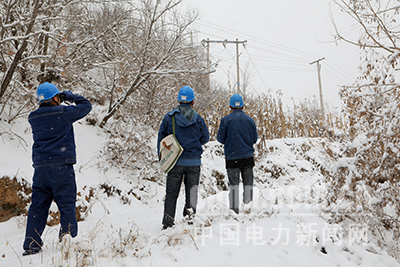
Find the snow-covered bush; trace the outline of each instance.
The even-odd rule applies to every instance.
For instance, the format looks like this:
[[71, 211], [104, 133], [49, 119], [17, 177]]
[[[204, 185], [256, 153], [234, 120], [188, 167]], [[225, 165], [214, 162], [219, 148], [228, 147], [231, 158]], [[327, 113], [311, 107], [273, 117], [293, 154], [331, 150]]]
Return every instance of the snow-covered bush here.
[[343, 144], [341, 156], [331, 174], [331, 190], [328, 198], [337, 213], [336, 220], [342, 221], [346, 218], [366, 223], [379, 244], [399, 259], [399, 245], [389, 240], [398, 240], [399, 236], [400, 201], [398, 197], [400, 166], [400, 134], [399, 130], [400, 120], [400, 86], [398, 78], [400, 48], [396, 45], [400, 40], [397, 28], [400, 17], [398, 2], [388, 1], [343, 1], [338, 1], [342, 9], [355, 19], [362, 28], [360, 40], [349, 40], [338, 33], [339, 38], [360, 46], [361, 54], [360, 76], [353, 86], [346, 86], [341, 91], [341, 97], [344, 103], [344, 113], [348, 120], [349, 125], [348, 140]]

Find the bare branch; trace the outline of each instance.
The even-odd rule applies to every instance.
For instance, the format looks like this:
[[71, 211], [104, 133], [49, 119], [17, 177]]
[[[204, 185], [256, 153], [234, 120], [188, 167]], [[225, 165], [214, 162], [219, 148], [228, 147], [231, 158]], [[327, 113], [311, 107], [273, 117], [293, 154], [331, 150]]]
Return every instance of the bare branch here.
[[370, 2], [370, 0], [366, 0], [366, 2], [368, 5], [370, 9], [373, 14], [375, 19], [378, 21], [378, 25], [383, 29], [386, 35], [391, 42], [394, 48], [398, 47], [396, 45], [396, 44], [388, 30], [385, 24], [381, 19], [377, 13], [375, 11]]
[[[28, 44], [27, 40], [25, 39], [22, 43], [19, 49], [15, 55], [12, 63], [8, 70], [6, 75], [3, 81], [2, 82], [0, 89], [0, 99], [1, 99], [5, 92], [9, 84], [17, 66], [17, 65], [21, 58], [23, 53], [24, 53]], [[35, 24], [36, 17], [37, 17], [39, 12], [38, 12], [41, 5], [41, 1], [40, 0], [36, 0], [31, 19], [30, 23], [26, 31], [26, 35], [29, 35], [32, 31], [33, 27]]]

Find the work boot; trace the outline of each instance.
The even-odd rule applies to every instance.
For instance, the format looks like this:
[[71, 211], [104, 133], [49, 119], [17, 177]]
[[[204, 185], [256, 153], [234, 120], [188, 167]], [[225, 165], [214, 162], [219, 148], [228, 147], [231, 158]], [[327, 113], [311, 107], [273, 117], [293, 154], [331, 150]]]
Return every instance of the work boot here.
[[29, 249], [24, 251], [22, 255], [23, 256], [35, 255], [36, 254], [40, 252], [41, 252], [41, 248], [36, 248], [32, 249]]

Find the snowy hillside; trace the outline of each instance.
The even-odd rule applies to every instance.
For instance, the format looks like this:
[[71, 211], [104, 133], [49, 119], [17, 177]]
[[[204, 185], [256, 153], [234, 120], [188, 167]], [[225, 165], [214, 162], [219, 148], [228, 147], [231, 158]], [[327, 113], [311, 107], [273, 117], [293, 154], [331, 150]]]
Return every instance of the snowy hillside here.
[[[104, 156], [104, 146], [108, 137], [98, 128], [80, 123], [75, 123], [78, 163], [75, 167], [79, 194], [78, 205], [87, 208], [82, 210], [83, 221], [79, 222], [79, 233], [77, 238], [65, 241], [62, 245], [58, 243], [58, 225], [46, 228], [43, 236], [44, 242], [43, 252], [35, 256], [22, 257], [22, 244], [25, 230], [26, 216], [18, 216], [0, 224], [0, 266], [219, 266], [361, 266], [365, 267], [388, 266], [400, 266], [398, 262], [372, 243], [362, 225], [345, 224], [334, 225], [323, 219], [326, 211], [325, 194], [325, 181], [319, 170], [323, 168], [329, 168], [331, 164], [323, 146], [329, 146], [320, 139], [297, 139], [273, 140], [268, 143], [269, 153], [267, 157], [259, 159], [256, 164], [254, 202], [242, 207], [238, 216], [228, 209], [228, 198], [227, 183], [222, 146], [215, 142], [208, 143], [204, 149], [198, 212], [193, 225], [189, 225], [181, 216], [184, 198], [182, 190], [178, 203], [176, 220], [177, 224], [173, 229], [161, 230], [165, 177], [150, 166], [137, 166], [137, 171], [126, 171], [122, 169], [109, 167]], [[21, 119], [10, 125], [0, 121], [0, 177], [6, 176], [31, 182], [33, 171], [31, 164], [31, 152], [32, 136], [27, 121]], [[164, 178], [157, 182], [152, 181], [154, 175]], [[336, 151], [335, 144], [329, 144], [331, 150]], [[155, 135], [152, 141], [155, 146]]]

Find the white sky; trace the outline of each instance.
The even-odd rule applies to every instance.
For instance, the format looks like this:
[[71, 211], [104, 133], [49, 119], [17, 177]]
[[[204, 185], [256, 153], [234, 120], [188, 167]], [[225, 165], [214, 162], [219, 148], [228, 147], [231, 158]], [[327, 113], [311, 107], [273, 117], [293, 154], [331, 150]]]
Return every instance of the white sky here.
[[[251, 77], [248, 92], [256, 94], [271, 89], [274, 94], [278, 89], [282, 92], [285, 105], [291, 105], [293, 99], [297, 102], [305, 98], [310, 98], [314, 95], [319, 98], [317, 68], [316, 64], [308, 64], [325, 56], [325, 60], [321, 61], [321, 77], [324, 101], [332, 106], [339, 106], [340, 102], [338, 94], [340, 85], [351, 84], [355, 79], [358, 73], [359, 55], [356, 48], [344, 42], [332, 43], [335, 31], [329, 14], [330, 7], [343, 35], [350, 36], [357, 40], [358, 28], [354, 21], [340, 12], [336, 4], [329, 0], [211, 0], [184, 0], [184, 6], [196, 9], [200, 12], [200, 19], [194, 24], [198, 32], [197, 43], [204, 39], [217, 40], [247, 40], [246, 48], [240, 45], [240, 68], [242, 72], [247, 69]], [[220, 81], [222, 85], [236, 85], [236, 44], [228, 44], [225, 49], [222, 44], [210, 44], [210, 58], [212, 64], [219, 63], [210, 78]]]

